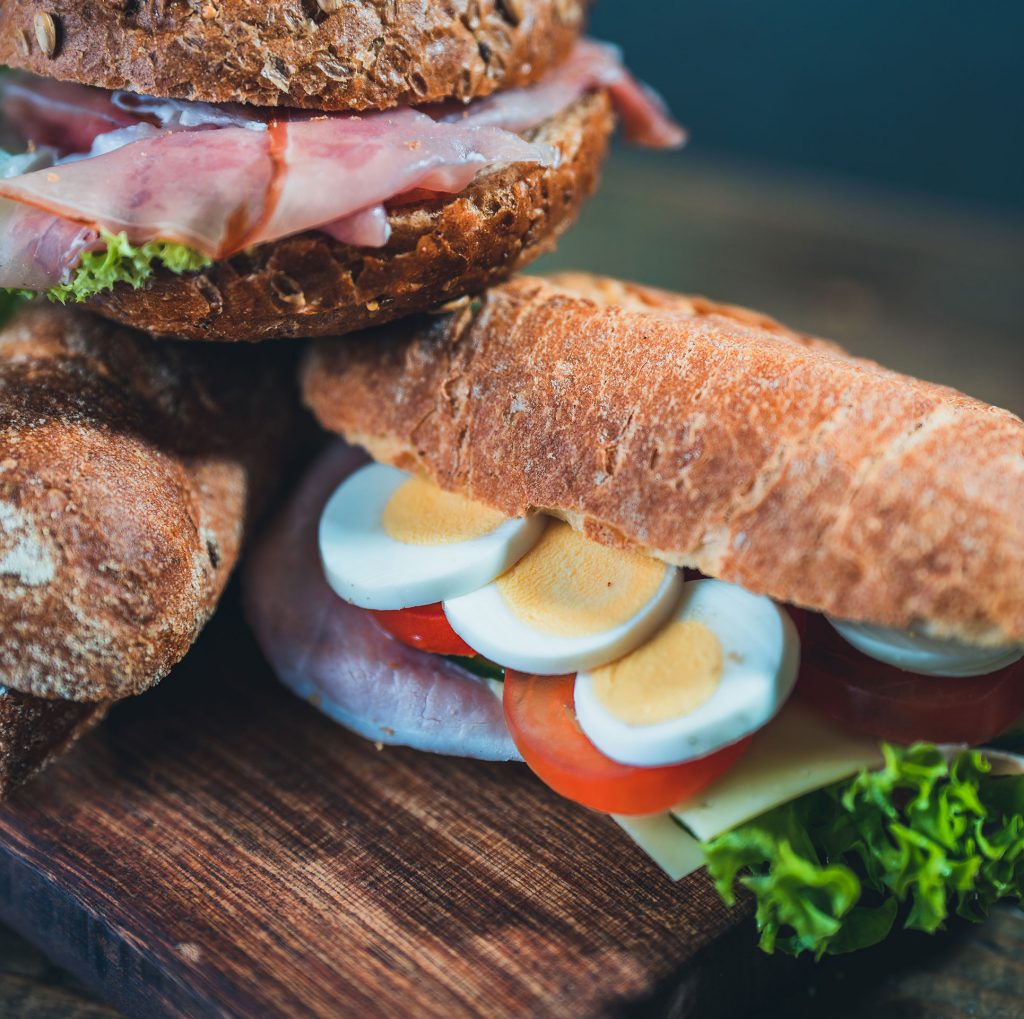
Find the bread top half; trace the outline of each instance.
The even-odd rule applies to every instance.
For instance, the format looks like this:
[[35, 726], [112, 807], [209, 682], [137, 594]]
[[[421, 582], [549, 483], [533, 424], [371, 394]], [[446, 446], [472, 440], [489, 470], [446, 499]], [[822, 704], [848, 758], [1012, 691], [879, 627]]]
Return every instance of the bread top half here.
[[366, 448], [376, 459], [422, 475], [513, 516], [537, 509], [559, 516], [598, 542], [639, 551], [817, 612], [990, 647], [1024, 642], [1024, 423], [1018, 417], [941, 386], [903, 376], [744, 309], [575, 273], [551, 280], [517, 278], [448, 316], [412, 319], [377, 331], [315, 344], [304, 366], [304, 397], [324, 427]]
[[220, 103], [229, 101], [330, 111], [380, 109], [452, 99], [464, 101], [533, 82], [566, 57], [583, 26], [588, 0], [214, 0], [0, 0], [0, 62], [53, 78], [159, 96]]

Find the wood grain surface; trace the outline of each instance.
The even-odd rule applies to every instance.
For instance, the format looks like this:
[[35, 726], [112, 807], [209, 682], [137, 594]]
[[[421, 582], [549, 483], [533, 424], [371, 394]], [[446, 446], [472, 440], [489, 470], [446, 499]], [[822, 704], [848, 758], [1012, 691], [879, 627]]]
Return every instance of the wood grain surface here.
[[786, 978], [792, 964], [755, 953], [748, 904], [727, 911], [703, 874], [673, 884], [609, 820], [563, 801], [536, 782], [523, 766], [452, 760], [374, 746], [343, 731], [275, 684], [231, 605], [220, 614], [175, 676], [156, 691], [122, 706], [74, 752], [12, 798], [0, 813], [0, 916], [130, 1015], [459, 1016], [599, 1016], [671, 995], [684, 1015], [709, 1016], [748, 1003], [761, 985]]
[[[749, 923], [733, 928], [715, 951], [695, 949], [725, 918], [697, 930], [676, 905], [692, 894], [709, 903], [702, 881], [672, 887], [610, 824], [552, 799], [515, 766], [472, 766], [370, 748], [274, 690], [230, 618], [219, 621], [191, 662], [161, 689], [122, 709], [79, 751], [27, 789], [0, 816], [0, 912], [131, 1015], [214, 1014], [210, 995], [233, 1001], [234, 1014], [306, 1014], [340, 971], [368, 1014], [410, 1014], [425, 1000], [439, 1012], [494, 1014], [512, 1000], [567, 1015], [622, 1011], [671, 1016], [729, 1011], [765, 1019], [1020, 1019], [1024, 1014], [1024, 914], [1007, 908], [982, 927], [962, 926], [939, 938], [903, 937], [859, 956], [801, 969], [754, 954]], [[705, 163], [684, 152], [677, 160], [620, 154], [610, 165], [605, 186], [548, 266], [585, 267], [762, 307], [796, 327], [838, 338], [857, 351], [1024, 413], [1024, 232], [1020, 225], [857, 190]], [[0, 931], [0, 1015], [23, 1019], [113, 1015], [64, 972], [11, 933]], [[272, 1004], [256, 1010], [261, 965], [275, 967], [266, 991]], [[294, 878], [284, 887], [258, 860], [265, 853]], [[230, 764], [232, 799], [225, 814], [215, 798]], [[410, 926], [425, 937], [426, 954], [401, 939]], [[788, 980], [796, 988], [785, 996], [762, 988]], [[125, 801], [119, 817], [108, 802], [114, 792]], [[457, 921], [463, 933], [449, 944], [450, 925]], [[257, 958], [244, 962], [236, 938]], [[348, 940], [326, 941], [342, 927]]]

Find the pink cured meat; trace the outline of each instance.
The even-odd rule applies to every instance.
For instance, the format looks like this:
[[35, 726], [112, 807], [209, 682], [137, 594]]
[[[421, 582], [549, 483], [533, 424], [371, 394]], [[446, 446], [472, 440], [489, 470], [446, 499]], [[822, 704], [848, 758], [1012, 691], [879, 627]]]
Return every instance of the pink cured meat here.
[[658, 148], [676, 148], [686, 143], [686, 132], [672, 118], [660, 96], [653, 90], [639, 82], [627, 70], [616, 47], [590, 40], [579, 41], [569, 58], [535, 85], [499, 92], [463, 107], [444, 106], [438, 114], [447, 121], [501, 127], [509, 131], [522, 132], [557, 114], [585, 92], [600, 87], [608, 88], [628, 139], [637, 144]]
[[233, 104], [212, 105], [207, 103], [149, 97], [122, 91], [111, 92], [83, 85], [13, 72], [0, 81], [0, 111], [5, 119], [25, 140], [34, 144], [54, 147], [61, 155], [89, 153], [97, 137], [142, 123], [179, 129], [238, 126], [264, 131], [268, 122], [265, 112]]
[[13, 74], [2, 82], [0, 89], [0, 111], [6, 121], [27, 140], [37, 145], [51, 146], [62, 154], [87, 152], [97, 136], [138, 123], [138, 116], [116, 108], [110, 92], [72, 83], [17, 74]]
[[391, 229], [386, 208], [383, 204], [379, 204], [328, 224], [319, 229], [344, 244], [358, 246], [383, 247], [391, 237]]
[[229, 126], [218, 130], [167, 132], [127, 144], [110, 153], [0, 180], [0, 196], [85, 224], [125, 233], [134, 245], [158, 238], [183, 244], [212, 256], [233, 246], [259, 223], [273, 176], [273, 163], [267, 150], [265, 133]]
[[493, 760], [520, 760], [505, 725], [501, 705], [487, 685], [446, 659], [407, 648], [382, 631], [366, 612], [347, 604], [335, 595], [322, 576], [317, 547], [317, 527], [322, 507], [336, 486], [367, 458], [339, 440], [322, 455], [279, 516], [266, 531], [250, 556], [243, 578], [246, 615], [271, 666], [288, 687], [340, 723], [371, 740], [448, 755]]
[[[98, 239], [97, 231], [80, 224], [61, 219], [31, 207], [0, 199], [0, 277], [9, 288], [42, 291], [55, 284], [68, 268], [77, 261], [81, 253], [95, 245]], [[58, 279], [54, 279], [53, 269], [56, 265]]]
[[398, 194], [420, 187], [454, 194], [465, 189], [480, 170], [490, 166], [518, 163], [554, 164], [558, 158], [557, 150], [545, 145], [531, 143], [499, 127], [441, 123], [411, 108], [391, 112], [341, 118], [321, 118], [288, 122], [270, 130], [284, 139], [277, 196], [268, 218], [246, 238], [247, 245], [272, 240], [321, 226], [373, 207]]
[[0, 180], [0, 195], [61, 217], [114, 232], [124, 231], [134, 244], [157, 238], [185, 244], [212, 258], [222, 258], [242, 248], [318, 227], [374, 206], [396, 194], [418, 187], [451, 192], [461, 191], [485, 166], [517, 162], [552, 163], [558, 155], [550, 146], [533, 144], [501, 129], [440, 123], [410, 109], [395, 113], [343, 119], [330, 118], [280, 123], [263, 132], [236, 127], [205, 130], [164, 132], [100, 155]]
[[211, 130], [167, 132], [129, 144], [103, 155], [67, 163], [0, 181], [0, 196], [88, 225], [126, 234], [134, 244], [157, 238], [181, 243], [213, 257], [232, 248], [260, 222], [274, 175], [274, 164], [268, 151], [266, 134], [236, 127]]
[[[354, 116], [283, 113], [273, 122], [265, 111], [149, 98], [21, 77], [3, 87], [5, 106], [31, 131], [33, 110], [47, 137], [79, 154], [58, 166], [0, 180], [0, 196], [94, 230], [124, 231], [135, 244], [155, 239], [180, 242], [214, 259], [224, 258], [248, 246], [320, 228], [346, 243], [381, 247], [390, 237], [384, 203], [416, 189], [458, 194], [479, 172], [511, 163], [551, 164], [558, 156], [552, 147], [528, 142], [517, 134], [550, 118], [590, 88], [608, 87], [634, 141], [665, 147], [683, 143], [684, 135], [655, 96], [630, 77], [613, 48], [584, 40], [563, 65], [533, 87], [508, 91], [461, 108], [437, 107], [428, 113], [407, 109]], [[0, 235], [0, 287], [25, 286], [2, 268], [30, 263], [42, 289], [65, 280], [81, 249], [34, 246], [31, 253], [12, 250], [25, 234]], [[79, 235], [65, 223], [46, 227], [48, 238]], [[39, 257], [44, 250], [54, 255], [47, 265]]]

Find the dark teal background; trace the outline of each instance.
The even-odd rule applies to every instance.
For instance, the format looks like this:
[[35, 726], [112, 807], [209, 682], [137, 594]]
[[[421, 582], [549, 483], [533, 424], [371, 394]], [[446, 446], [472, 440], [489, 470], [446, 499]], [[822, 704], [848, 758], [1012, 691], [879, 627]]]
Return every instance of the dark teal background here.
[[597, 0], [591, 18], [592, 34], [621, 44], [633, 69], [659, 88], [692, 132], [693, 150], [865, 179], [960, 202], [1024, 213], [1024, 0], [679, 0]]

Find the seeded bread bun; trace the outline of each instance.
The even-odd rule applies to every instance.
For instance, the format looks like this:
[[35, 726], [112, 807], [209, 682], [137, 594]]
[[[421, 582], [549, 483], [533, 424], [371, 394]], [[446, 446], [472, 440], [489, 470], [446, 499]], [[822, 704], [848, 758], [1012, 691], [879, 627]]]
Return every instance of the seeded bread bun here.
[[583, 97], [531, 135], [558, 148], [563, 158], [552, 168], [511, 166], [483, 177], [459, 195], [397, 207], [388, 215], [393, 236], [383, 249], [347, 246], [321, 232], [310, 232], [259, 246], [212, 265], [208, 270], [179, 276], [162, 269], [152, 282], [137, 290], [122, 284], [90, 301], [90, 306], [104, 315], [152, 333], [192, 339], [230, 341], [342, 334], [428, 309], [503, 280], [551, 248], [575, 219], [584, 200], [595, 191], [614, 121], [608, 94], [599, 91]]
[[270, 106], [293, 106], [327, 111], [378, 109], [451, 99], [464, 101], [535, 81], [567, 56], [583, 25], [587, 0], [387, 0], [82, 0], [0, 0], [0, 62], [46, 76], [112, 89], [216, 103], [234, 101]]
[[489, 292], [479, 304], [444, 317], [413, 319], [373, 333], [316, 343], [304, 368], [304, 396], [323, 426], [366, 448], [376, 459], [423, 475], [513, 516], [537, 508], [553, 513], [601, 543], [635, 549], [813, 610], [896, 628], [920, 627], [934, 637], [990, 646], [1024, 642], [1024, 422], [1008, 412], [844, 354], [833, 345], [797, 334], [756, 313], [577, 274], [557, 281], [519, 278]]
[[296, 404], [287, 378], [295, 363], [285, 350], [252, 348], [244, 351], [156, 342], [88, 315], [32, 305], [0, 331], [0, 671], [5, 688], [34, 697], [77, 702], [105, 702], [140, 692], [158, 681], [185, 654], [214, 608], [237, 559], [251, 517], [274, 482], [288, 448]]

